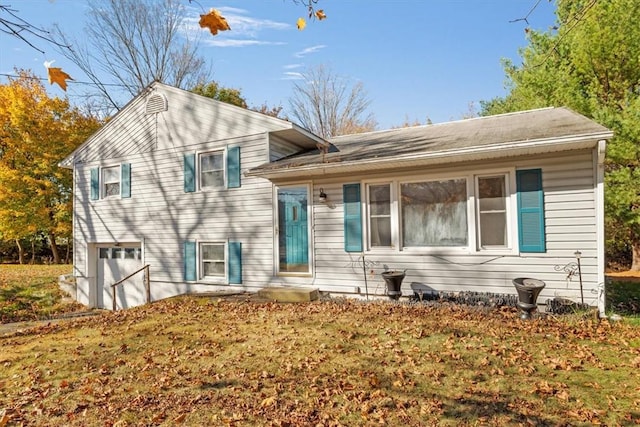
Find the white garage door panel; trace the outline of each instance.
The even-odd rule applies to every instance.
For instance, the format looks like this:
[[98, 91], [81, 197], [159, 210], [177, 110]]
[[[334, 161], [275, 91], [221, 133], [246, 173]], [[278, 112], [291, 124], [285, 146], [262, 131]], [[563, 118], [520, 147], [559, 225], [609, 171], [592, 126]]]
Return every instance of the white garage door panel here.
[[[97, 271], [98, 275], [98, 307], [108, 309], [112, 309], [113, 299], [113, 290], [112, 285], [136, 271], [142, 267], [140, 247], [99, 247]], [[146, 301], [143, 277], [143, 273], [140, 272], [116, 287], [116, 300], [118, 309], [131, 307], [144, 304]]]

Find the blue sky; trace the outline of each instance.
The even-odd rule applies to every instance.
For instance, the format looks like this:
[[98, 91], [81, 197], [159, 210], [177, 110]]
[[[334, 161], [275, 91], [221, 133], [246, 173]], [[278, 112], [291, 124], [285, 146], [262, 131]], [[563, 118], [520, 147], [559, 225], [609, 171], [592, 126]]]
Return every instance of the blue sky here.
[[[239, 88], [250, 105], [283, 106], [286, 115], [294, 81], [307, 66], [327, 65], [336, 74], [362, 83], [372, 102], [370, 108], [381, 129], [402, 125], [405, 120], [425, 122], [427, 118], [439, 122], [458, 119], [469, 111], [469, 104], [504, 94], [504, 74], [500, 60], [508, 57], [519, 63], [518, 49], [526, 46], [525, 22], [508, 22], [526, 16], [535, 4], [540, 1], [528, 18], [529, 27], [546, 30], [555, 23], [554, 2], [534, 0], [320, 0], [318, 5], [327, 15], [327, 20], [310, 22], [303, 32], [295, 28], [297, 17], [306, 16], [306, 9], [290, 0], [201, 0], [190, 2], [184, 0], [190, 11], [194, 31], [201, 31], [201, 55], [206, 58], [213, 71], [213, 78], [224, 86]], [[56, 23], [67, 33], [80, 38], [85, 25], [85, 0], [0, 0], [18, 10], [21, 17], [46, 29]], [[0, 74], [13, 74], [13, 67], [30, 69], [42, 77], [47, 77], [43, 62], [52, 60], [79, 81], [87, 80], [75, 67], [44, 42], [35, 41], [44, 55], [12, 37], [0, 32]], [[213, 36], [196, 26], [198, 16], [214, 7], [228, 19], [232, 30]], [[66, 95], [73, 101], [83, 88], [71, 83]], [[46, 82], [50, 95], [65, 96], [64, 92]], [[0, 83], [6, 83], [6, 77], [0, 75]]]

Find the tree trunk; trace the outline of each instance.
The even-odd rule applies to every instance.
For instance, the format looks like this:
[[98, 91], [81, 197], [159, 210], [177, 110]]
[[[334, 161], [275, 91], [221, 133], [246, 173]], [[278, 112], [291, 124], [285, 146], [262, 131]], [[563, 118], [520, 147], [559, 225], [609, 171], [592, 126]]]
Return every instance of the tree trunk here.
[[638, 239], [634, 239], [632, 243], [632, 263], [631, 270], [634, 271], [640, 271], [640, 240]]
[[58, 248], [56, 241], [56, 238], [54, 233], [49, 233], [49, 238], [51, 250], [52, 251], [53, 261], [54, 264], [60, 264], [60, 256]]
[[33, 238], [31, 241], [31, 251], [32, 249], [30, 264], [33, 265], [35, 264], [36, 251], [35, 248], [35, 242]]
[[19, 264], [24, 264], [24, 250], [21, 244], [20, 243], [19, 239], [15, 239], [18, 250]]
[[67, 238], [66, 252], [65, 259], [65, 264], [69, 264], [70, 256], [71, 239]]

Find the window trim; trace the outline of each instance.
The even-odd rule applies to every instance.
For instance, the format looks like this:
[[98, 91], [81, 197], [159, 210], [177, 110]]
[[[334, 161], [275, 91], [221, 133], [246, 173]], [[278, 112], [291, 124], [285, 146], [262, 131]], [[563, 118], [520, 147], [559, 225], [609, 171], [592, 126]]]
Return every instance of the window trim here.
[[[517, 235], [518, 226], [517, 221], [516, 170], [514, 166], [504, 168], [492, 168], [437, 174], [409, 175], [400, 178], [363, 180], [362, 184], [366, 192], [362, 202], [366, 204], [363, 220], [363, 230], [366, 234], [365, 241], [366, 246], [365, 251], [369, 253], [377, 253], [381, 252], [391, 254], [402, 252], [413, 254], [464, 255], [482, 254], [499, 255], [517, 255], [519, 250]], [[464, 179], [466, 183], [467, 199], [466, 204], [467, 210], [468, 240], [466, 246], [451, 246], [411, 247], [403, 246], [402, 237], [402, 226], [400, 186], [407, 183], [456, 180], [454, 179]], [[487, 248], [480, 248], [478, 235], [477, 188], [477, 177], [505, 176], [505, 191], [507, 199], [507, 247]], [[391, 225], [392, 241], [390, 247], [372, 247], [370, 239], [370, 219], [369, 186], [383, 184], [388, 183], [391, 187]]]
[[[197, 179], [197, 189], [200, 191], [216, 191], [222, 189], [227, 189], [227, 181], [228, 177], [227, 164], [227, 148], [220, 148], [218, 149], [214, 149], [196, 152], [196, 159], [195, 172]], [[222, 160], [223, 182], [221, 186], [203, 186], [202, 181], [202, 157], [207, 155], [211, 155], [214, 154], [222, 154]]]
[[[368, 251], [382, 251], [396, 248], [398, 239], [398, 221], [396, 209], [397, 203], [397, 198], [395, 193], [397, 186], [395, 181], [385, 180], [381, 181], [378, 180], [374, 181], [367, 181], [364, 186], [365, 192], [365, 221], [366, 223], [363, 231], [366, 233], [366, 246]], [[371, 246], [371, 227], [372, 223], [371, 218], [371, 194], [370, 190], [371, 186], [381, 186], [384, 185], [389, 185], [389, 226], [391, 234], [391, 246]]]
[[[513, 235], [514, 225], [513, 227], [514, 212], [513, 203], [516, 196], [513, 188], [512, 179], [516, 174], [505, 171], [503, 172], [474, 174], [474, 198], [475, 232], [476, 241], [475, 246], [477, 252], [492, 252], [510, 250], [513, 248], [515, 239]], [[505, 191], [505, 199], [506, 231], [507, 235], [506, 238], [507, 242], [506, 246], [492, 246], [482, 247], [481, 240], [480, 204], [479, 191], [479, 180], [482, 178], [494, 178], [497, 177], [504, 177]], [[515, 219], [517, 222], [517, 214]]]
[[[228, 259], [229, 255], [228, 250], [228, 240], [198, 240], [196, 243], [197, 275], [197, 282], [207, 283], [224, 284], [228, 284]], [[224, 268], [224, 275], [220, 276], [204, 276], [204, 264], [203, 253], [204, 253], [203, 246], [205, 245], [222, 245], [224, 256], [223, 262]]]

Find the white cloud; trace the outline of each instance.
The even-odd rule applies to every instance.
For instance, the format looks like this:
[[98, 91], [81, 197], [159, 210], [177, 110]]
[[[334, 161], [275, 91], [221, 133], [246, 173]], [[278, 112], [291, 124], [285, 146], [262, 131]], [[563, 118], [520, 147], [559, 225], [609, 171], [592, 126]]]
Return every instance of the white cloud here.
[[289, 65], [285, 65], [282, 67], [286, 70], [289, 70], [299, 68], [303, 66], [303, 64], [287, 64]]
[[281, 80], [303, 80], [304, 78], [305, 77], [301, 74], [303, 73], [295, 72], [285, 72], [284, 75]]
[[326, 45], [317, 45], [304, 49], [301, 51], [295, 53], [294, 56], [298, 58], [301, 58], [305, 56], [316, 52], [326, 47]]
[[269, 45], [281, 45], [286, 43], [280, 42], [272, 42], [256, 40], [246, 39], [238, 39], [221, 38], [217, 39], [211, 39], [203, 40], [200, 42], [208, 46], [223, 47], [244, 47], [248, 46]]

